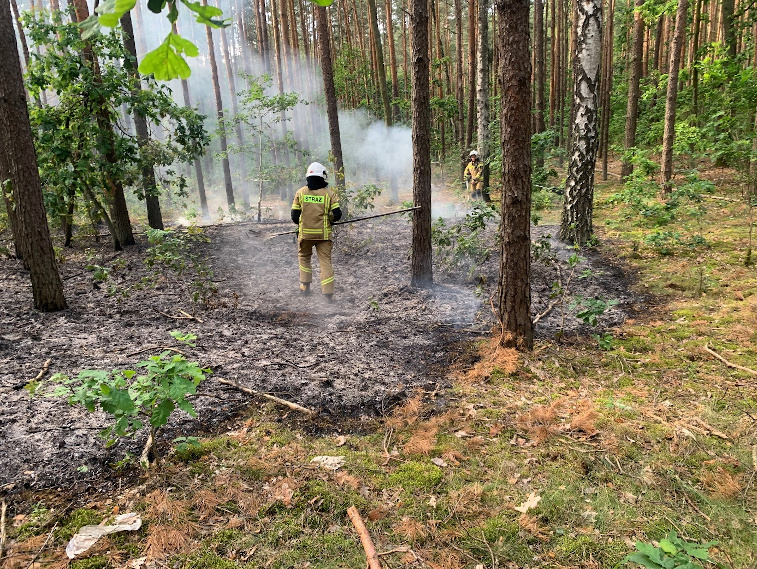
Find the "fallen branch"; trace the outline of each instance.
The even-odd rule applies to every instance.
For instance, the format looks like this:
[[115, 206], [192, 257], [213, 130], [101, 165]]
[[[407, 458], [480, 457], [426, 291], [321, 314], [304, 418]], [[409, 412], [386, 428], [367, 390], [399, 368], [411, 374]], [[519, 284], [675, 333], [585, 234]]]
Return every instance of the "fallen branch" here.
[[551, 312], [561, 299], [556, 297], [548, 306], [543, 312], [534, 317], [533, 322], [534, 326], [540, 320]]
[[7, 506], [5, 501], [3, 500], [0, 509], [0, 558], [2, 558], [5, 550], [6, 534], [6, 512]]
[[174, 316], [158, 310], [155, 310], [157, 313], [171, 319], [180, 320], [186, 319], [195, 320], [201, 323], [203, 321], [196, 317], [191, 315], [180, 309], [178, 310], [183, 314], [180, 316]]
[[358, 511], [355, 506], [351, 506], [347, 511], [349, 518], [357, 531], [366, 555], [369, 569], [381, 569], [381, 564], [372, 540]]
[[45, 541], [39, 550], [29, 563], [27, 569], [31, 569], [34, 564], [46, 546], [53, 534], [55, 529], [56, 529], [58, 524], [56, 522], [47, 537]]
[[196, 320], [197, 322], [202, 323], [204, 321], [195, 316], [191, 315], [185, 311], [181, 309], [179, 309], [179, 312], [186, 316], [187, 318]]
[[725, 201], [732, 202], [741, 202], [742, 200], [720, 196], [708, 195], [704, 194], [700, 194], [700, 197], [703, 198], [715, 200]]
[[42, 379], [42, 378], [47, 372], [51, 364], [51, 359], [47, 359], [44, 363], [42, 368], [38, 374], [32, 381], [32, 382], [36, 382]]
[[127, 354], [127, 357], [131, 357], [133, 356], [147, 351], [160, 349], [161, 350], [166, 350], [175, 352], [186, 357], [186, 353], [178, 349], [167, 346], [148, 346], [137, 351]]
[[757, 377], [757, 371], [733, 363], [727, 360], [716, 352], [709, 348], [709, 344], [704, 347], [706, 351], [718, 359], [722, 362], [727, 366], [736, 369], [749, 373]]
[[222, 384], [230, 386], [238, 390], [251, 395], [259, 396], [297, 411], [307, 414], [312, 415], [316, 414], [316, 412], [312, 410], [294, 403], [274, 396], [241, 386], [232, 381], [221, 379], [216, 380]]

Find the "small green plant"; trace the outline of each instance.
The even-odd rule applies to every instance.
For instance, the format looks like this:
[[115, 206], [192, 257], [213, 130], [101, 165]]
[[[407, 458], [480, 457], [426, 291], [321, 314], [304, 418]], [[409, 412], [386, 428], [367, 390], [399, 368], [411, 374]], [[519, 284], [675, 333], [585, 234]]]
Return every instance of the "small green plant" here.
[[[111, 446], [118, 438], [133, 436], [149, 423], [153, 458], [158, 461], [156, 437], [160, 428], [164, 426], [175, 409], [181, 409], [194, 417], [197, 413], [188, 398], [195, 394], [197, 386], [203, 381], [210, 370], [188, 361], [184, 356], [165, 351], [137, 364], [135, 368], [145, 371], [140, 376], [136, 370], [83, 370], [74, 379], [59, 373], [52, 376], [47, 385], [39, 382], [26, 386], [32, 395], [39, 393], [52, 397], [66, 397], [70, 405], [81, 405], [92, 413], [98, 408], [104, 411], [114, 419], [113, 423], [99, 433]], [[192, 338], [189, 334], [183, 338]]]
[[174, 439], [173, 442], [176, 443], [175, 449], [177, 453], [186, 453], [193, 449], [198, 449], [202, 448], [202, 445], [197, 437], [191, 436], [182, 436]]
[[487, 260], [491, 253], [491, 249], [484, 241], [482, 234], [488, 220], [494, 218], [495, 214], [494, 210], [483, 202], [476, 202], [470, 212], [458, 223], [448, 226], [442, 217], [432, 224], [432, 233], [431, 237], [435, 252], [436, 258], [441, 265], [451, 269], [459, 268], [464, 266], [468, 267], [471, 277], [475, 272], [476, 268]]
[[658, 547], [649, 543], [639, 542], [635, 544], [637, 551], [628, 555], [622, 560], [621, 564], [635, 563], [649, 569], [700, 569], [708, 565], [712, 565], [719, 568], [723, 566], [712, 559], [709, 554], [709, 549], [715, 545], [714, 541], [700, 544], [686, 541], [678, 537], [675, 531], [671, 531], [666, 538], [660, 540]]
[[598, 325], [598, 317], [604, 314], [610, 308], [618, 303], [618, 300], [614, 299], [606, 301], [598, 298], [589, 298], [577, 297], [575, 301], [571, 304], [571, 308], [581, 308], [576, 314], [576, 317], [583, 321], [584, 324], [594, 327]]
[[349, 201], [351, 205], [350, 215], [357, 215], [368, 211], [374, 209], [374, 200], [382, 193], [382, 189], [374, 184], [367, 184], [354, 191], [350, 191]]

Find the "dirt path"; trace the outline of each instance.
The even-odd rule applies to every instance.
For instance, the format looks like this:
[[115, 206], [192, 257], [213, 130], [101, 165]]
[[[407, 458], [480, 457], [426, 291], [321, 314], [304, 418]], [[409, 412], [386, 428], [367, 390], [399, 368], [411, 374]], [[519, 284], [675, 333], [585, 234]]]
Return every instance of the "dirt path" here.
[[[103, 413], [88, 414], [58, 399], [30, 398], [22, 387], [38, 373], [45, 360], [52, 359], [51, 373], [75, 374], [82, 369], [128, 368], [158, 349], [135, 353], [151, 346], [172, 345], [171, 329], [196, 333], [198, 347], [186, 349], [189, 358], [213, 369], [213, 374], [200, 390], [217, 396], [197, 398], [198, 419], [183, 415], [172, 420], [168, 434], [211, 431], [250, 404], [262, 404], [219, 384], [216, 379], [229, 379], [318, 410], [325, 419], [382, 415], [415, 389], [436, 390], [449, 385], [443, 371], [456, 354], [449, 348], [488, 330], [493, 322], [487, 301], [496, 283], [497, 254], [482, 268], [486, 284], [480, 289], [463, 275], [436, 273], [436, 285], [430, 292], [409, 288], [410, 225], [405, 219], [385, 219], [374, 223], [356, 224], [340, 232], [335, 250], [337, 303], [328, 305], [318, 292], [304, 297], [297, 290], [298, 270], [295, 247], [288, 236], [267, 241], [248, 236], [249, 225], [213, 226], [206, 231], [211, 241], [202, 248], [215, 274], [222, 306], [196, 314], [202, 320], [173, 320], [159, 313], [178, 315], [180, 309], [192, 312], [192, 305], [177, 290], [176, 278], [168, 278], [155, 289], [134, 292], [124, 299], [108, 295], [106, 285], [95, 286], [82, 250], [74, 251], [62, 268], [70, 309], [58, 314], [31, 312], [28, 277], [16, 261], [0, 260], [0, 457], [0, 491], [77, 485], [103, 487], [103, 479], [114, 480], [110, 464], [141, 449], [144, 440], [122, 441], [106, 451], [96, 432], [108, 423]], [[625, 276], [593, 253], [583, 264], [599, 274], [581, 285], [582, 294], [617, 298], [622, 302], [604, 317], [604, 325], [621, 322], [634, 299], [627, 291]], [[111, 282], [125, 284], [139, 281], [147, 272], [142, 260], [146, 245], [142, 242], [119, 255], [102, 246], [97, 263], [106, 266], [119, 257], [126, 265], [111, 276]], [[555, 270], [534, 265], [533, 308], [536, 314], [548, 305]], [[556, 312], [540, 322], [541, 333], [552, 334], [560, 319]], [[291, 229], [289, 223], [265, 225], [271, 231]], [[572, 318], [566, 330], [579, 330], [578, 321]], [[537, 228], [537, 236], [551, 228]]]

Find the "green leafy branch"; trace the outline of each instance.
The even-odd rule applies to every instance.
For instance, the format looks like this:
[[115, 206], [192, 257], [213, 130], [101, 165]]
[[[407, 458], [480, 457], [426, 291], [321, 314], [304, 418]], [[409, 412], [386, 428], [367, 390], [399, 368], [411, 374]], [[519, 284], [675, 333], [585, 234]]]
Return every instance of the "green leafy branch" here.
[[678, 537], [675, 531], [671, 531], [668, 536], [660, 541], [658, 546], [640, 541], [635, 544], [637, 551], [623, 559], [622, 564], [633, 562], [649, 569], [702, 569], [707, 563], [719, 568], [723, 566], [712, 559], [709, 554], [709, 549], [715, 545], [714, 541], [700, 544], [686, 541]]

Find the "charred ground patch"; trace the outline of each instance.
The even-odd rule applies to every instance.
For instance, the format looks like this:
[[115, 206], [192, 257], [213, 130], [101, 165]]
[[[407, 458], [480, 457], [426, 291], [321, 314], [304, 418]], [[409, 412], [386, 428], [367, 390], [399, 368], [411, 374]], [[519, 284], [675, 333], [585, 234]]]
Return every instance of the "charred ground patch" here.
[[[105, 284], [94, 281], [84, 249], [71, 250], [62, 268], [70, 308], [62, 313], [44, 314], [30, 311], [28, 277], [16, 261], [0, 260], [0, 392], [4, 406], [0, 421], [0, 488], [19, 490], [78, 485], [84, 489], [92, 480], [114, 479], [112, 465], [129, 452], [138, 453], [144, 441], [122, 441], [106, 451], [96, 433], [108, 423], [104, 413], [89, 414], [58, 399], [30, 398], [22, 386], [37, 375], [46, 360], [52, 360], [50, 371], [73, 375], [84, 369], [128, 368], [172, 342], [170, 331], [178, 329], [197, 335], [196, 348], [185, 348], [188, 358], [212, 369], [213, 373], [200, 390], [214, 397], [197, 397], [198, 419], [185, 415], [174, 418], [166, 431], [166, 440], [180, 434], [216, 432], [248, 406], [262, 404], [215, 381], [222, 378], [317, 409], [321, 419], [306, 428], [320, 430], [349, 418], [351, 426], [385, 414], [416, 390], [440, 392], [451, 383], [446, 371], [455, 358], [466, 357], [463, 345], [486, 334], [495, 322], [488, 301], [496, 285], [497, 251], [481, 269], [486, 285], [464, 273], [437, 271], [435, 288], [427, 291], [409, 288], [410, 225], [403, 219], [387, 219], [380, 222], [353, 226], [338, 233], [334, 256], [337, 280], [337, 303], [328, 305], [317, 291], [307, 297], [299, 294], [296, 249], [289, 236], [268, 240], [249, 234], [250, 224], [217, 226], [206, 229], [210, 241], [197, 247], [213, 272], [218, 291], [210, 309], [193, 308], [185, 293], [193, 275], [160, 274], [155, 288], [135, 289], [124, 295], [117, 292], [143, 279], [149, 271], [143, 263], [146, 242], [116, 255], [102, 245], [88, 244], [89, 258], [95, 250], [97, 265], [115, 267]], [[583, 261], [598, 277], [582, 285], [582, 293], [621, 299], [604, 318], [603, 325], [618, 325], [636, 299], [626, 290], [627, 280], [598, 255], [590, 254]], [[554, 269], [534, 264], [533, 301], [535, 314], [549, 304]], [[555, 310], [540, 321], [539, 334], [552, 335], [561, 316]], [[579, 321], [568, 318], [561, 327], [580, 332]], [[263, 226], [272, 232], [291, 228], [283, 223]], [[179, 318], [184, 310], [196, 319]]]

